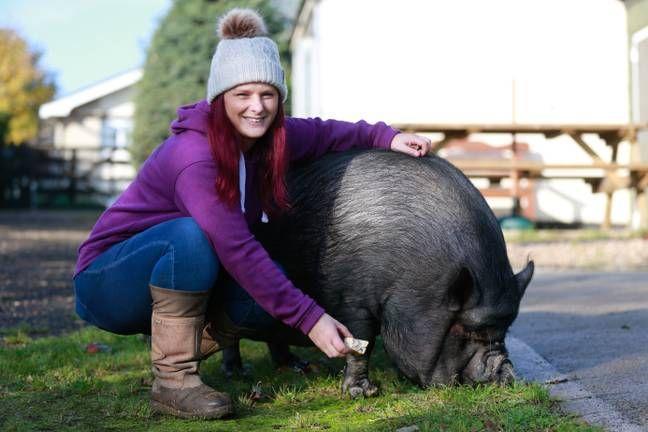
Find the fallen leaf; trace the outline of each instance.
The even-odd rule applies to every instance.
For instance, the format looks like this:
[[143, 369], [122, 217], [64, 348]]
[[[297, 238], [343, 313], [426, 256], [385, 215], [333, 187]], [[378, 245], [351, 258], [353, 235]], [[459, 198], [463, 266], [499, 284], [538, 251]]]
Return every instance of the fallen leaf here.
[[89, 354], [104, 353], [110, 353], [112, 350], [110, 346], [104, 344], [92, 342], [92, 343], [87, 344], [85, 348], [85, 352]]

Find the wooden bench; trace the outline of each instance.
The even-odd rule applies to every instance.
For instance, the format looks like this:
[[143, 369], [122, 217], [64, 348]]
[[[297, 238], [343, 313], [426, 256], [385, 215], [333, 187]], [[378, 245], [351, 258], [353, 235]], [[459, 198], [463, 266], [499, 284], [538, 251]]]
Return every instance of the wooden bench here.
[[[435, 144], [433, 151], [438, 152], [454, 139], [465, 139], [472, 134], [512, 134], [512, 159], [479, 159], [447, 158], [471, 178], [486, 178], [492, 183], [500, 183], [502, 179], [509, 178], [514, 182], [512, 197], [518, 198], [515, 194], [519, 189], [517, 184], [520, 179], [572, 179], [583, 180], [592, 186], [594, 192], [606, 193], [606, 205], [602, 228], [609, 228], [611, 224], [612, 195], [616, 190], [630, 188], [636, 189], [638, 198], [648, 186], [648, 163], [637, 163], [619, 164], [618, 159], [618, 146], [623, 141], [627, 141], [632, 145], [636, 144], [638, 130], [648, 128], [643, 124], [612, 124], [608, 125], [590, 124], [554, 125], [548, 124], [442, 124], [403, 123], [392, 125], [405, 132], [424, 133], [443, 133], [443, 138]], [[567, 135], [590, 156], [593, 161], [589, 164], [551, 164], [521, 159], [516, 152], [516, 134], [541, 134], [546, 138], [552, 138], [562, 135]], [[596, 152], [582, 137], [587, 134], [597, 134], [612, 150], [611, 159], [607, 161]]]

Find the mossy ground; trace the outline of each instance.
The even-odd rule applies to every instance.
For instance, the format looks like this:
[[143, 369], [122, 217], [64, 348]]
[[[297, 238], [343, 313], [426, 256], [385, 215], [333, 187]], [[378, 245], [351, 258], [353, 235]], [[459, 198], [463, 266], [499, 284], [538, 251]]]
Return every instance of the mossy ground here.
[[[207, 383], [232, 395], [237, 413], [233, 419], [210, 421], [190, 421], [152, 414], [147, 405], [151, 379], [147, 341], [139, 336], [117, 336], [93, 328], [86, 328], [65, 336], [31, 339], [23, 330], [5, 331], [0, 352], [0, 429], [10, 431], [50, 430], [55, 431], [123, 430], [132, 431], [294, 431], [298, 430], [363, 431], [391, 431], [404, 426], [417, 425], [421, 431], [582, 431], [596, 430], [559, 411], [544, 389], [537, 385], [518, 384], [504, 388], [494, 386], [466, 387], [442, 387], [422, 390], [399, 378], [391, 367], [381, 347], [377, 346], [372, 361], [372, 377], [381, 384], [381, 395], [375, 398], [353, 400], [340, 394], [339, 386], [343, 361], [323, 359], [314, 349], [298, 349], [296, 353], [316, 364], [318, 370], [305, 376], [290, 370], [278, 371], [273, 368], [264, 344], [242, 341], [242, 355], [251, 368], [251, 376], [226, 381], [220, 371], [220, 354], [203, 363], [202, 376]], [[91, 354], [86, 352], [86, 345], [92, 342], [103, 344], [110, 350]], [[263, 396], [256, 402], [250, 396], [251, 389], [258, 384]]]

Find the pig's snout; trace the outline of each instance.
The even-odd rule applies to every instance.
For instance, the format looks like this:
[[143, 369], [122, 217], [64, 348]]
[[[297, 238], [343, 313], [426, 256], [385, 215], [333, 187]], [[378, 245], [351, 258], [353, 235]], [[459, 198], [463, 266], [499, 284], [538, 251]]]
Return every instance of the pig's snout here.
[[494, 383], [505, 385], [511, 384], [516, 378], [513, 366], [502, 343], [501, 346], [494, 347], [491, 349], [483, 349], [478, 351], [472, 358], [466, 367], [462, 374], [463, 380], [466, 384]]

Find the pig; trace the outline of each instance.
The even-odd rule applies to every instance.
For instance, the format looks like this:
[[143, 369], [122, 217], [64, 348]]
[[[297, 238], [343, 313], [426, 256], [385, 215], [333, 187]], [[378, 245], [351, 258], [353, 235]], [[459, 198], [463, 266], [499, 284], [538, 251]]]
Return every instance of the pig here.
[[[446, 160], [436, 156], [414, 158], [399, 153], [372, 150], [334, 153], [292, 170], [287, 180], [293, 209], [271, 223], [258, 237], [296, 285], [316, 300], [328, 313], [347, 326], [354, 337], [371, 342], [364, 355], [347, 354], [342, 390], [352, 396], [374, 396], [379, 390], [369, 377], [369, 360], [377, 334], [382, 336], [384, 349], [400, 373], [422, 387], [442, 384], [509, 383], [516, 378], [504, 344], [505, 334], [517, 316], [521, 299], [533, 275], [534, 263], [529, 261], [523, 270], [514, 275], [508, 259], [504, 238], [495, 216], [480, 193], [463, 173]], [[295, 360], [284, 344], [307, 345], [307, 337], [277, 322], [256, 329], [235, 327], [229, 323], [221, 306], [209, 311], [214, 336], [226, 339], [247, 338], [272, 342], [275, 362]], [[236, 350], [225, 357], [236, 362]]]

